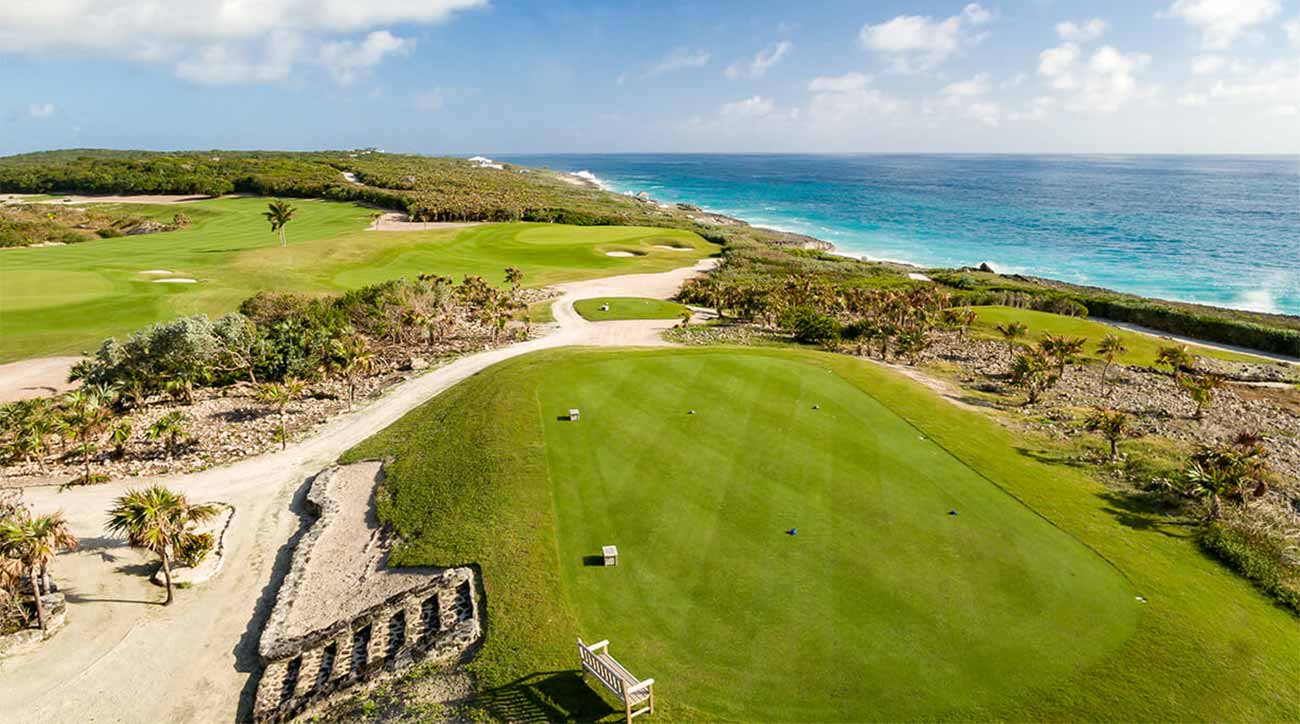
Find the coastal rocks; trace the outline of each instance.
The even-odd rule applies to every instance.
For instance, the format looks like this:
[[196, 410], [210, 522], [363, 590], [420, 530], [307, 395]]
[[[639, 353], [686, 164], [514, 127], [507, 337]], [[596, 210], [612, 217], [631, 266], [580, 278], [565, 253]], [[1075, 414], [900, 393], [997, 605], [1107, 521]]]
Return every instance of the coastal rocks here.
[[993, 267], [987, 262], [982, 262], [977, 268], [978, 271], [988, 273], [996, 273]]
[[403, 364], [403, 369], [410, 371], [420, 371], [430, 369], [430, 363], [424, 358], [416, 356], [412, 356]]

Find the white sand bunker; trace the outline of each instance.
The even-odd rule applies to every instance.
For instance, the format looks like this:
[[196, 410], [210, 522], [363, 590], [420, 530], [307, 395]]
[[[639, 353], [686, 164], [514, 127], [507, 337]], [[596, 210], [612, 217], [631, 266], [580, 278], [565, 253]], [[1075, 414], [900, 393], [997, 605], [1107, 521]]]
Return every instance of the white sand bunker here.
[[197, 280], [190, 278], [166, 278], [164, 279], [157, 279], [153, 280], [153, 283], [164, 283], [187, 284], [197, 283]]
[[929, 282], [934, 281], [924, 274], [913, 272], [907, 274], [908, 278], [912, 280], [918, 281]]
[[138, 272], [140, 274], [147, 275], [164, 276], [173, 274], [173, 272], [168, 270], [156, 269], [151, 269]]
[[608, 256], [613, 257], [626, 258], [639, 256], [640, 255], [631, 252], [623, 251], [611, 251], [604, 253]]
[[663, 250], [674, 251], [691, 251], [693, 247], [684, 246], [662, 245], [655, 245], [654, 248]]

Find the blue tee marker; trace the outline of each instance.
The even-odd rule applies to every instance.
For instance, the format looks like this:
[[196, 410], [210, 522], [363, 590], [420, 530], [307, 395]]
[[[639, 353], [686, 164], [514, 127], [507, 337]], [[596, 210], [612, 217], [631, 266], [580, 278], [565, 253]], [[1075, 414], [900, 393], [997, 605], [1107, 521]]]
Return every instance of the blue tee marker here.
[[948, 515], [953, 516], [954, 516], [958, 515], [958, 511], [954, 509], [948, 512]]
[[788, 535], [792, 536], [797, 535], [797, 528], [791, 528], [786, 531], [787, 535]]

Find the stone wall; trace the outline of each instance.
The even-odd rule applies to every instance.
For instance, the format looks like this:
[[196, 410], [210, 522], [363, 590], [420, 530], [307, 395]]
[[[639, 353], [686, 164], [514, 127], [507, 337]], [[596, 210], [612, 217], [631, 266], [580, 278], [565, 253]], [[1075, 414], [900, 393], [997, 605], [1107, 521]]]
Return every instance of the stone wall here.
[[366, 680], [379, 673], [396, 671], [421, 661], [455, 662], [482, 637], [475, 572], [469, 568], [454, 568], [423, 586], [406, 592], [359, 615], [294, 642], [283, 642], [277, 658], [262, 661], [265, 667], [256, 694], [255, 719], [259, 721], [281, 721], [289, 719], [324, 696]]

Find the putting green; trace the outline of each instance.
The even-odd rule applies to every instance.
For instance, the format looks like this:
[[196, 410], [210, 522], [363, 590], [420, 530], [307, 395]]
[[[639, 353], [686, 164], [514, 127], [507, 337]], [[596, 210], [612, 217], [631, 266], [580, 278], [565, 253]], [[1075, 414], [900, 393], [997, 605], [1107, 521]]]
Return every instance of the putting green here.
[[[281, 247], [263, 217], [266, 198], [225, 198], [174, 206], [123, 206], [136, 213], [169, 220], [175, 213], [184, 213], [194, 222], [187, 228], [173, 232], [100, 240], [59, 247], [5, 249], [0, 254], [0, 362], [35, 356], [94, 350], [106, 336], [123, 334], [147, 324], [185, 314], [221, 314], [236, 309], [241, 301], [261, 290], [325, 293], [342, 291], [403, 276], [427, 272], [453, 276], [478, 275], [501, 284], [506, 266], [519, 266], [529, 287], [622, 273], [663, 271], [692, 264], [718, 249], [691, 232], [635, 227], [579, 227], [543, 224], [499, 224], [409, 232], [365, 232], [374, 211], [354, 204], [294, 199], [298, 214], [287, 228], [288, 247]], [[627, 258], [608, 257], [607, 250], [636, 249], [639, 255]], [[197, 284], [155, 283], [168, 276], [197, 279]], [[690, 253], [657, 249], [657, 244], [690, 246]], [[172, 275], [145, 275], [149, 270], [165, 270]]]
[[[686, 308], [680, 304], [664, 300], [632, 297], [612, 297], [579, 300], [574, 303], [574, 309], [580, 316], [589, 321], [678, 319]], [[606, 305], [608, 310], [602, 310]]]

